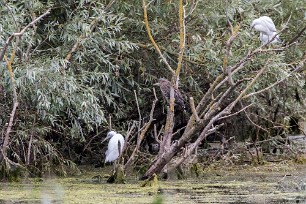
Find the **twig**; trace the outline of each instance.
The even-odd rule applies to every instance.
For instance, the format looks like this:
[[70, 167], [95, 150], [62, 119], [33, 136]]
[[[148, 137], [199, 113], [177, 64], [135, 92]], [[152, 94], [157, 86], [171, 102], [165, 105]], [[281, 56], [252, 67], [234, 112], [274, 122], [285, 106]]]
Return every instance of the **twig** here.
[[134, 90], [134, 94], [136, 102], [138, 112], [139, 116], [139, 127], [138, 125], [139, 129], [140, 129], [142, 118], [141, 114], [138, 100], [136, 90]]
[[125, 136], [126, 142], [124, 144], [121, 155], [121, 158], [123, 154], [122, 153], [126, 151], [128, 145], [130, 140], [129, 140], [131, 135], [132, 135], [133, 132], [136, 126], [136, 121], [133, 121], [132, 124], [128, 129], [127, 133], [126, 134], [126, 138]]
[[278, 84], [279, 84], [290, 77], [292, 74], [298, 71], [303, 67], [301, 66], [299, 66], [296, 68], [285, 77], [283, 79], [279, 80], [267, 87], [258, 91], [254, 92], [244, 96], [243, 99], [244, 97], [244, 99], [252, 96], [266, 91], [270, 89]]
[[83, 149], [83, 152], [86, 150], [93, 140], [94, 139], [102, 133], [100, 132], [95, 135], [96, 136], [91, 137], [91, 138], [88, 143], [87, 143]]
[[197, 123], [200, 119], [196, 111], [193, 97], [190, 97], [189, 100], [191, 109]]
[[[165, 125], [162, 125], [158, 133], [158, 134], [154, 134], [155, 139], [160, 145], [161, 143], [161, 139], [159, 138], [163, 130], [164, 126]], [[156, 124], [154, 124], [154, 129], [155, 133], [157, 132], [156, 128]]]
[[177, 131], [172, 134], [172, 136], [176, 135], [177, 134], [182, 130], [186, 128], [186, 126], [182, 126], [184, 127], [179, 128]]
[[126, 139], [128, 142], [128, 140], [132, 134], [134, 130], [136, 125], [136, 121], [133, 121], [131, 126], [129, 127], [127, 132], [126, 135]]
[[239, 96], [233, 101], [229, 107], [229, 110], [233, 110], [232, 109], [238, 102], [239, 101], [241, 100], [246, 93], [253, 85], [257, 80], [263, 73], [266, 69], [268, 67], [264, 66], [261, 70], [259, 70], [255, 77], [253, 79], [246, 87], [246, 88], [243, 89], [245, 90], [242, 90]]
[[245, 110], [253, 105], [254, 104], [250, 104], [244, 107], [240, 110], [232, 114], [222, 117], [219, 118], [219, 120], [225, 119], [236, 115], [240, 113], [241, 112], [245, 111]]
[[[264, 50], [262, 49], [263, 45], [262, 45], [254, 50], [253, 51], [249, 50], [245, 57], [238, 62], [230, 68], [232, 72], [231, 73], [232, 75], [239, 71], [243, 68], [245, 63], [251, 60], [253, 57], [254, 56], [261, 53], [272, 52], [274, 52], [285, 51], [285, 50], [295, 44], [293, 43], [294, 44], [289, 44], [285, 46], [280, 48], [264, 49]], [[229, 80], [227, 75], [220, 83], [216, 85], [215, 90], [216, 90], [222, 86], [225, 82]]]
[[[248, 120], [256, 127], [268, 133], [269, 131], [259, 125], [254, 122], [253, 123], [253, 119], [252, 121], [245, 109], [244, 107], [244, 112]], [[242, 107], [242, 102], [241, 105]]]

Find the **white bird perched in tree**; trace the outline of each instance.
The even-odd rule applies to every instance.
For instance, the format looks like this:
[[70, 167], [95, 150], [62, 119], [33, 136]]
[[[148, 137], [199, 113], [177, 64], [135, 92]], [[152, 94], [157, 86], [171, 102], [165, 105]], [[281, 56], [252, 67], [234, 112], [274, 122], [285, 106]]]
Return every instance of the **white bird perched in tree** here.
[[102, 142], [102, 143], [107, 140], [110, 139], [109, 143], [108, 144], [108, 148], [105, 154], [106, 154], [105, 163], [107, 162], [111, 162], [115, 160], [119, 157], [122, 152], [124, 145], [125, 141], [123, 136], [120, 134], [115, 132], [115, 131], [112, 131], [108, 132], [107, 136]]
[[[262, 43], [263, 44], [267, 44], [271, 39], [272, 41], [270, 42], [273, 44], [279, 42], [280, 42], [279, 36], [278, 36], [276, 28], [271, 18], [267, 16], [263, 16], [261, 17], [256, 19], [252, 22], [251, 27], [252, 28], [256, 29], [255, 30], [260, 32], [260, 39]], [[275, 35], [275, 38], [272, 40], [272, 39]]]

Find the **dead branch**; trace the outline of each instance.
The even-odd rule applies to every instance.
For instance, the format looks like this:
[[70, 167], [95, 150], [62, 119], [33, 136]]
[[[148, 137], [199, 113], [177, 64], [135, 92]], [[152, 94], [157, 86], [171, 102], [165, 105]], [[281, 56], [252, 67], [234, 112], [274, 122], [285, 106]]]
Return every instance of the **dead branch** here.
[[177, 135], [175, 134], [181, 133], [179, 132], [186, 128], [186, 126], [182, 126], [184, 127], [179, 128], [177, 131], [172, 134], [172, 136]]
[[129, 142], [132, 138], [130, 140], [130, 136], [133, 135], [134, 130], [136, 127], [136, 123], [138, 122], [134, 121], [133, 120], [131, 127], [130, 124], [127, 133], [126, 131], [126, 136], [125, 138], [126, 142], [124, 144], [122, 151], [120, 155], [119, 162], [120, 160], [123, 161], [122, 156], [123, 154], [126, 150], [129, 143]]
[[174, 89], [172, 85], [170, 88], [170, 104], [167, 108], [167, 114], [165, 128], [162, 140], [163, 142], [160, 148], [159, 154], [163, 154], [164, 151], [168, 151], [170, 147], [171, 143], [172, 136], [174, 124]]
[[242, 79], [237, 82], [232, 86], [228, 87], [228, 88], [224, 93], [220, 93], [220, 94], [215, 100], [211, 100], [214, 101], [210, 104], [212, 104], [210, 108], [207, 108], [205, 111], [207, 112], [203, 112], [200, 117], [201, 118], [203, 117], [204, 120], [206, 120], [210, 118], [220, 110], [220, 106], [224, 100], [225, 99], [243, 82], [247, 79]]
[[[235, 113], [231, 113], [234, 107], [243, 100], [247, 93], [254, 85], [254, 84], [265, 71], [268, 66], [265, 66], [258, 70], [255, 77], [251, 78], [244, 78], [237, 82], [232, 86], [228, 87], [223, 86], [233, 74], [244, 68], [245, 63], [253, 59], [255, 55], [262, 53], [285, 51], [290, 45], [279, 48], [266, 49], [262, 49], [264, 45], [261, 45], [260, 47], [254, 50], [250, 50], [243, 58], [235, 64], [229, 67], [227, 64], [227, 60], [225, 59], [224, 67], [230, 69], [230, 73], [226, 72], [222, 72], [219, 76], [218, 75], [198, 104], [196, 108], [192, 111], [194, 115], [199, 115], [199, 119], [197, 122], [194, 116], [190, 117], [189, 121], [183, 134], [180, 139], [173, 143], [168, 148], [169, 140], [169, 132], [167, 132], [170, 123], [166, 124], [164, 136], [160, 149], [160, 151], [156, 159], [147, 171], [143, 177], [150, 176], [154, 173], [158, 173], [163, 170], [167, 170], [168, 168], [169, 161], [186, 145], [195, 134], [200, 133], [195, 142], [193, 142], [185, 152], [178, 164], [184, 161], [184, 159], [191, 155], [199, 145], [208, 135], [216, 131], [214, 125], [217, 121], [234, 115], [246, 110], [251, 105], [244, 107], [239, 111]], [[224, 108], [222, 106], [227, 98], [228, 100], [231, 93], [238, 89], [238, 86], [244, 81], [249, 81], [243, 88], [241, 92], [239, 89], [238, 95]], [[231, 44], [235, 37], [228, 39], [227, 46], [227, 54], [229, 55]], [[212, 94], [220, 88], [224, 89], [216, 97]], [[171, 111], [171, 107], [168, 109], [167, 122], [172, 118], [169, 118]]]
[[[211, 130], [217, 130], [214, 128], [218, 128], [218, 126], [214, 127], [213, 126], [214, 123], [222, 117], [229, 114], [233, 108], [241, 99], [248, 89], [250, 89], [255, 82], [263, 73], [266, 68], [267, 67], [263, 67], [257, 74], [253, 80], [249, 83], [235, 100], [225, 108], [217, 114], [216, 115], [212, 114], [205, 120], [202, 119], [198, 125], [198, 129], [201, 129], [203, 125], [204, 126], [205, 126], [201, 133], [198, 137], [196, 141], [190, 145], [190, 147], [188, 150], [189, 155], [194, 151], [197, 146], [206, 138], [208, 134], [212, 134], [214, 131]], [[188, 132], [184, 133], [183, 135], [178, 141], [172, 148], [179, 148], [183, 146], [193, 132], [192, 130], [195, 130], [195, 127]], [[182, 157], [179, 161], [179, 163], [181, 163], [188, 157]]]
[[[231, 73], [232, 75], [236, 73], [242, 69], [244, 68], [245, 63], [253, 59], [253, 57], [259, 54], [273, 52], [278, 52], [288, 50], [286, 49], [290, 47], [295, 44], [293, 43], [294, 44], [289, 44], [280, 48], [264, 49], [261, 48], [265, 45], [262, 45], [254, 50], [253, 51], [249, 50], [245, 57], [244, 57], [238, 62], [230, 68], [232, 72]], [[229, 80], [227, 75], [220, 83], [216, 85], [215, 90], [216, 90], [222, 86], [225, 82]]]
[[[215, 114], [208, 114], [207, 118], [205, 117], [198, 122], [191, 121], [192, 119], [189, 120], [188, 125], [183, 134], [179, 140], [171, 145], [169, 150], [165, 151], [158, 155], [157, 159], [154, 163], [147, 171], [144, 176], [144, 177], [152, 175], [154, 173], [160, 172], [168, 163], [179, 150], [198, 132], [200, 132], [200, 134], [197, 138], [195, 142], [193, 142], [188, 150], [188, 153], [191, 154], [207, 136], [208, 133], [211, 133], [211, 129], [214, 129], [213, 124], [220, 118], [224, 116], [229, 115], [234, 107], [242, 98], [246, 93], [253, 85], [263, 73], [267, 67], [263, 67], [252, 80], [246, 86], [236, 98], [235, 100], [228, 105], [222, 110], [217, 106], [209, 111]], [[233, 91], [237, 87], [233, 86], [228, 89], [225, 93], [223, 93], [219, 100], [219, 102], [221, 98], [223, 100], [229, 92]], [[211, 91], [215, 88], [214, 86]], [[200, 106], [198, 105], [197, 109]], [[224, 73], [220, 75], [224, 75]]]
[[[180, 157], [177, 159], [175, 161], [169, 168], [169, 172], [170, 171], [176, 168], [180, 165], [188, 158], [192, 155], [192, 153], [196, 151], [197, 146], [196, 145], [195, 147], [193, 142], [192, 144], [188, 145], [188, 148], [185, 148], [185, 150], [181, 157]], [[210, 135], [216, 132], [219, 128], [223, 126], [225, 124], [222, 124], [215, 126], [208, 130], [205, 136], [205, 138]]]
[[[125, 171], [128, 167], [130, 167], [133, 161], [134, 161], [137, 154], [142, 141], [145, 137], [145, 133], [146, 134], [148, 130], [151, 125], [151, 124], [154, 120], [153, 113], [154, 115], [155, 106], [158, 100], [156, 97], [156, 94], [154, 94], [155, 96], [155, 98], [152, 104], [151, 110], [150, 113], [150, 118], [148, 122], [141, 128], [141, 131], [139, 135], [138, 136], [136, 146], [133, 151], [130, 157], [127, 162], [124, 166]], [[153, 87], [153, 92], [155, 92], [154, 88]]]

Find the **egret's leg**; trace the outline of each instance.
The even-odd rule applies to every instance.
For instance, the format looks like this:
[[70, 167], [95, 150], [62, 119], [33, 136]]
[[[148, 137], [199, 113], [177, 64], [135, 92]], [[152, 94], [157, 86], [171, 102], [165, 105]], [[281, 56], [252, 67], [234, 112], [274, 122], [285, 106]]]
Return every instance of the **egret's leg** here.
[[117, 165], [117, 160], [115, 160], [113, 164], [113, 176], [116, 172], [116, 170], [118, 163]]

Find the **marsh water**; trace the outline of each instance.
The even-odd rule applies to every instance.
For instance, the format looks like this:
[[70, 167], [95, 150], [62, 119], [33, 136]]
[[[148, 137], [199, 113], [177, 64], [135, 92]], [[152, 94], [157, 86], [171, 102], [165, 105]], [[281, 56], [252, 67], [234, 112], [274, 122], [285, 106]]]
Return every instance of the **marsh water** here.
[[101, 168], [83, 168], [79, 175], [71, 177], [51, 177], [27, 179], [20, 182], [8, 183], [1, 183], [0, 192], [0, 203], [64, 203], [167, 203], [178, 204], [182, 203], [186, 204], [191, 203], [306, 203], [306, 164], [297, 164], [287, 161], [276, 163], [268, 163], [258, 166], [247, 165], [235, 166], [211, 166], [207, 168], [197, 177], [191, 174], [188, 179], [182, 180], [176, 179], [175, 174], [171, 175], [169, 180], [161, 181], [150, 187], [140, 187], [142, 182], [138, 180], [137, 175], [128, 175], [126, 184], [107, 184], [104, 175], [111, 171], [111, 167]]

